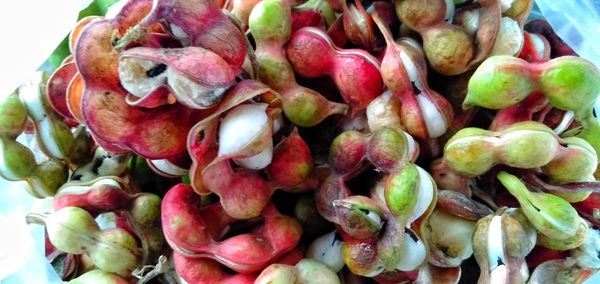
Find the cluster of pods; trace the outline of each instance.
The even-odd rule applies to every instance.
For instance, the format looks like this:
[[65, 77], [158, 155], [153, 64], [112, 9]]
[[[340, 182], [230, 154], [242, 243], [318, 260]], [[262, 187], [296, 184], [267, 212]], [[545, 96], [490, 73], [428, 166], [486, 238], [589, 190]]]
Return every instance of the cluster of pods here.
[[344, 0], [127, 0], [114, 15], [87, 17], [76, 24], [69, 37], [71, 54], [53, 74], [38, 74], [0, 102], [0, 175], [8, 180], [21, 181], [34, 197], [52, 197], [52, 211], [27, 214], [26, 222], [46, 225], [47, 256], [62, 278], [73, 283], [515, 283], [582, 283], [600, 268], [600, 170], [600, 123], [593, 109], [600, 93], [600, 70], [567, 47], [544, 20], [527, 21], [534, 0], [385, 0], [348, 2]]

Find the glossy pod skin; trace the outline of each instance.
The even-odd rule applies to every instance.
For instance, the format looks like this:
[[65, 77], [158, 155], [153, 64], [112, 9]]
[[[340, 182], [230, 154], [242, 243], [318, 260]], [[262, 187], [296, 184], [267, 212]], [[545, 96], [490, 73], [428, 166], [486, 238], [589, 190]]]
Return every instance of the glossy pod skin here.
[[481, 273], [479, 278], [478, 283], [524, 283], [529, 276], [529, 272], [526, 265], [525, 256], [534, 248], [536, 237], [535, 232], [519, 210], [512, 208], [501, 208], [495, 214], [486, 216], [477, 222], [473, 236], [473, 251], [476, 259], [481, 269]]
[[574, 137], [560, 139], [549, 127], [537, 122], [520, 122], [512, 125], [499, 132], [495, 132], [476, 128], [466, 128], [461, 130], [450, 139], [444, 149], [444, 158], [452, 170], [468, 177], [473, 177], [483, 174], [496, 164], [502, 164], [518, 168], [541, 168], [544, 173], [559, 183], [593, 180], [593, 174], [597, 164], [596, 153], [590, 145], [582, 139]]
[[319, 123], [328, 116], [335, 114], [344, 114], [348, 111], [346, 105], [331, 102], [315, 91], [301, 86], [296, 83], [292, 67], [285, 55], [284, 47], [291, 34], [291, 8], [288, 0], [269, 0], [258, 3], [250, 15], [249, 24], [249, 29], [257, 44], [255, 54], [258, 67], [258, 79], [263, 82], [281, 94], [283, 98], [283, 112], [295, 125], [306, 127], [313, 126]]
[[477, 69], [469, 81], [468, 93], [463, 105], [464, 109], [475, 105], [492, 109], [501, 109], [518, 103], [533, 92], [541, 92], [555, 108], [577, 112], [590, 110], [600, 91], [600, 72], [593, 64], [582, 58], [571, 56], [564, 56], [542, 63], [530, 63], [518, 58], [507, 56], [494, 56], [485, 60]]
[[[27, 182], [30, 194], [37, 197], [53, 196], [61, 185], [66, 182], [68, 175], [68, 168], [66, 163], [72, 156], [74, 145], [74, 138], [70, 131], [69, 127], [65, 125], [48, 105], [42, 91], [42, 74], [36, 74], [36, 78], [19, 88], [19, 93], [14, 93], [4, 97], [0, 103], [0, 151], [2, 152], [0, 164], [0, 175], [7, 180]], [[33, 152], [27, 147], [15, 140], [25, 131], [27, 120], [32, 114], [36, 130], [37, 145], [51, 158], [38, 164]]]
[[152, 7], [151, 1], [128, 1], [119, 14], [112, 19], [93, 21], [83, 29], [75, 46], [75, 62], [85, 85], [81, 103], [81, 113], [96, 142], [108, 151], [121, 153], [131, 151], [146, 158], [155, 159], [162, 159], [174, 157], [185, 153], [186, 149], [185, 138], [189, 130], [204, 114], [199, 111], [190, 109], [180, 104], [171, 104], [158, 108], [144, 108], [131, 106], [125, 101], [128, 93], [120, 84], [118, 68], [120, 52], [113, 48], [113, 41], [115, 33], [124, 33], [149, 13]]
[[247, 53], [247, 44], [242, 32], [220, 9], [213, 1], [205, 0], [160, 0], [153, 3], [151, 9], [146, 16], [126, 32], [121, 30], [114, 47], [122, 49], [132, 42], [139, 39], [143, 40], [155, 24], [159, 23], [185, 46], [199, 46], [210, 50], [217, 54], [232, 66], [238, 68], [242, 66]]
[[102, 271], [103, 270], [94, 269], [83, 274], [78, 277], [67, 282], [67, 283], [72, 284], [92, 284], [96, 283], [113, 284], [128, 284], [129, 282], [123, 278], [115, 274]]
[[339, 277], [329, 268], [320, 261], [312, 259], [302, 259], [295, 265], [277, 264], [273, 264], [264, 269], [257, 278], [254, 283], [274, 283], [303, 283], [307, 284], [328, 283], [334, 284], [341, 283]]
[[382, 173], [391, 173], [414, 161], [417, 157], [419, 152], [418, 145], [411, 136], [399, 129], [391, 127], [382, 127], [371, 133], [365, 134], [355, 131], [346, 131], [337, 136], [331, 144], [329, 154], [329, 163], [332, 169], [331, 173], [320, 185], [315, 194], [316, 206], [320, 214], [326, 219], [332, 222], [336, 219], [333, 204], [333, 200], [348, 198], [351, 194], [345, 183], [346, 181], [362, 172], [369, 163]]
[[142, 261], [145, 263], [152, 261], [160, 252], [164, 243], [164, 239], [160, 226], [160, 207], [161, 201], [160, 197], [154, 194], [145, 192], [141, 193], [133, 194], [126, 192], [128, 189], [124, 181], [115, 177], [103, 177], [86, 182], [71, 181], [62, 186], [59, 190], [53, 201], [54, 210], [59, 210], [66, 207], [77, 207], [85, 210], [94, 216], [98, 216], [99, 214], [111, 212], [117, 214], [123, 214], [126, 220], [127, 225], [140, 240], [142, 245]]
[[121, 52], [119, 59], [119, 76], [121, 84], [131, 95], [127, 99], [130, 104], [140, 104], [145, 106], [154, 107], [154, 104], [148, 105], [149, 101], [157, 100], [165, 102], [154, 102], [158, 105], [168, 103], [167, 95], [172, 94], [177, 101], [191, 108], [200, 109], [210, 108], [219, 102], [228, 88], [236, 83], [235, 79], [241, 72], [241, 68], [232, 66], [218, 55], [210, 50], [201, 47], [167, 48], [135, 47]]
[[134, 237], [124, 230], [119, 228], [100, 230], [93, 217], [86, 211], [77, 207], [65, 207], [48, 215], [33, 214], [33, 213], [27, 215], [27, 223], [37, 223], [45, 225], [51, 243], [58, 249], [67, 253], [80, 254], [87, 254], [90, 258], [91, 262], [99, 269], [108, 272], [115, 273], [123, 277], [129, 277], [130, 273], [141, 263], [140, 252]]
[[219, 203], [215, 203], [198, 209], [200, 198], [189, 185], [179, 184], [169, 190], [163, 200], [161, 213], [163, 228], [167, 241], [174, 250], [188, 257], [206, 257], [211, 258], [238, 272], [255, 272], [261, 270], [273, 260], [294, 248], [297, 244], [302, 233], [301, 225], [295, 219], [280, 214], [271, 203], [259, 216], [265, 222], [258, 225], [248, 233], [236, 235], [225, 239], [221, 239], [228, 225], [237, 220], [227, 215]]
[[362, 196], [353, 196], [333, 201], [336, 214], [334, 222], [338, 225], [338, 229], [344, 241], [342, 245], [342, 254], [344, 262], [354, 274], [371, 277], [387, 272], [416, 270], [425, 260], [427, 253], [426, 245], [421, 239], [422, 225], [432, 212], [437, 199], [436, 189], [433, 180], [425, 171], [414, 165], [410, 164], [405, 167], [388, 175], [383, 186], [376, 186], [372, 192], [370, 198]]
[[286, 53], [290, 63], [299, 75], [310, 78], [328, 76], [332, 78], [345, 101], [354, 112], [364, 109], [371, 101], [382, 93], [384, 87], [379, 70], [380, 64], [375, 58], [363, 50], [338, 48], [327, 34], [317, 28], [305, 27], [293, 33], [286, 47]]
[[423, 40], [424, 52], [432, 68], [437, 72], [444, 75], [457, 75], [475, 67], [489, 55], [493, 48], [500, 28], [501, 12], [499, 1], [492, 0], [480, 1], [480, 14], [475, 37], [471, 36], [465, 28], [457, 25], [449, 24], [445, 21], [446, 13], [448, 8], [445, 0], [430, 0], [426, 1], [414, 0], [402, 0], [395, 3], [396, 12], [401, 22], [419, 33]]
[[450, 126], [454, 116], [452, 107], [447, 99], [431, 89], [427, 82], [427, 67], [424, 55], [419, 44], [412, 40], [405, 38], [396, 42], [387, 28], [377, 14], [372, 17], [385, 38], [386, 48], [381, 67], [381, 73], [385, 84], [391, 93], [401, 101], [401, 107], [400, 111], [402, 124], [411, 135], [422, 139], [437, 138], [444, 134]]

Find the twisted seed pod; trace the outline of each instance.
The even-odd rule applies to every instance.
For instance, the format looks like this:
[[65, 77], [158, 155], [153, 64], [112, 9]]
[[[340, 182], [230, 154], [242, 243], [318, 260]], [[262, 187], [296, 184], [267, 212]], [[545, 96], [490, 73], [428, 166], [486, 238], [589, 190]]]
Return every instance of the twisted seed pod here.
[[600, 70], [587, 60], [572, 56], [564, 56], [542, 63], [529, 63], [521, 59], [509, 56], [493, 56], [484, 61], [477, 69], [469, 81], [468, 93], [463, 104], [463, 108], [468, 108], [476, 105], [492, 109], [500, 109], [516, 104], [535, 91], [542, 92], [553, 106], [563, 110], [570, 110], [576, 112], [591, 112], [591, 107], [600, 93]]
[[535, 230], [532, 231], [527, 219], [523, 220], [519, 212], [513, 209], [501, 208], [493, 215], [486, 216], [477, 222], [473, 236], [473, 251], [476, 259], [481, 269], [481, 273], [478, 283], [524, 283], [529, 276], [525, 260], [525, 256], [532, 250], [535, 244]]
[[258, 66], [258, 78], [281, 94], [283, 99], [283, 113], [295, 124], [306, 127], [316, 125], [329, 115], [336, 114], [346, 114], [347, 106], [329, 101], [315, 91], [301, 86], [297, 84], [292, 68], [285, 55], [284, 46], [290, 37], [291, 31], [291, 7], [288, 0], [268, 0], [257, 4], [250, 15], [249, 22], [249, 29], [257, 44], [255, 55]]
[[549, 128], [541, 123], [533, 122], [519, 122], [499, 132], [490, 131], [477, 128], [465, 128], [454, 135], [444, 147], [444, 159], [448, 162], [448, 166], [453, 170], [468, 177], [473, 177], [483, 174], [496, 164], [504, 164], [512, 167], [529, 169], [541, 167], [543, 173], [560, 183], [594, 180], [593, 175], [598, 163], [594, 149], [584, 140], [574, 137], [566, 139], [561, 139]]
[[66, 207], [47, 215], [35, 214], [31, 213], [27, 215], [27, 223], [37, 223], [45, 225], [51, 243], [58, 249], [67, 253], [80, 254], [85, 254], [89, 256], [92, 263], [99, 269], [108, 272], [115, 273], [123, 277], [129, 277], [131, 273], [140, 263], [140, 252], [134, 237], [124, 230], [119, 228], [101, 230], [92, 216], [86, 211], [77, 207]]
[[273, 264], [264, 269], [262, 273], [258, 277], [255, 282], [256, 284], [279, 283], [304, 283], [308, 284], [329, 283], [334, 284], [341, 283], [339, 278], [336, 274], [320, 261], [312, 259], [303, 259], [294, 266], [283, 264]]
[[561, 198], [551, 194], [530, 192], [523, 182], [515, 176], [503, 171], [496, 176], [504, 186], [518, 201], [524, 214], [532, 225], [542, 234], [550, 238], [558, 240], [564, 240], [572, 237], [577, 234], [580, 227], [581, 221], [576, 211], [568, 202]]
[[[17, 136], [24, 131], [29, 113], [27, 105], [22, 102], [16, 92], [4, 98], [0, 105], [0, 158], [0, 175], [10, 181], [27, 181], [31, 194], [37, 197], [45, 197], [54, 195], [59, 187], [67, 180], [68, 170], [65, 164], [55, 159], [51, 159], [38, 164], [31, 150], [25, 146], [16, 141]], [[40, 142], [48, 144], [45, 148], [52, 148], [58, 156], [64, 157], [64, 152], [60, 151], [61, 147], [57, 146], [54, 136], [52, 125], [54, 121], [60, 126], [60, 121], [47, 118], [38, 122], [38, 132], [42, 132]], [[29, 105], [33, 112], [35, 106], [42, 108], [41, 102], [42, 96], [29, 95], [31, 100]], [[35, 88], [40, 88], [38, 79], [38, 84], [31, 83], [26, 92], [36, 92]], [[73, 137], [67, 127], [68, 135], [60, 135], [72, 142]], [[40, 110], [43, 117], [47, 109]], [[37, 94], [41, 94], [38, 89]]]
[[130, 282], [121, 277], [115, 274], [96, 269], [94, 269], [83, 274], [78, 277], [67, 282], [67, 283], [72, 284], [92, 284], [96, 283], [111, 284], [126, 284]]

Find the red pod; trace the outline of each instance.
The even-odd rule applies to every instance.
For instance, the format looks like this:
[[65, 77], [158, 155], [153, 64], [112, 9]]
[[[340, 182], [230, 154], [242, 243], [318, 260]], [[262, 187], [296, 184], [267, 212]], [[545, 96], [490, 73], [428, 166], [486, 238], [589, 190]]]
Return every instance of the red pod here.
[[343, 178], [334, 174], [332, 174], [320, 184], [319, 188], [315, 192], [315, 205], [318, 212], [322, 217], [331, 222], [336, 222], [337, 217], [333, 203], [333, 201], [343, 199], [351, 196], [352, 194], [346, 185]]
[[127, 208], [130, 204], [132, 200], [132, 196], [125, 192], [116, 180], [108, 178], [97, 179], [90, 185], [72, 185], [61, 188], [53, 200], [53, 206], [56, 211], [62, 208], [72, 206], [81, 208], [93, 215], [97, 215], [101, 213], [114, 211]]
[[320, 12], [316, 10], [304, 10], [302, 11], [292, 11], [292, 32], [300, 29], [306, 27], [314, 27], [322, 30], [326, 30], [326, 24]]
[[173, 259], [175, 270], [180, 277], [188, 283], [211, 283], [234, 284], [252, 284], [256, 278], [256, 275], [247, 273], [238, 273], [234, 274], [228, 273], [222, 265], [215, 261], [209, 258], [195, 258], [187, 257], [177, 252], [173, 252]]
[[376, 47], [377, 41], [375, 25], [370, 16], [362, 5], [361, 1], [355, 0], [355, 5], [348, 5], [345, 0], [340, 0], [343, 10], [343, 14], [342, 14], [344, 30], [349, 40], [358, 46], [370, 52], [376, 51], [377, 45]]
[[130, 42], [146, 35], [150, 27], [156, 23], [162, 23], [169, 32], [185, 46], [201, 46], [216, 53], [232, 66], [239, 68], [243, 64], [247, 51], [247, 45], [246, 40], [240, 29], [221, 10], [212, 0], [158, 0], [153, 3], [152, 9], [148, 15], [129, 31], [122, 38], [115, 46], [124, 48]]
[[442, 190], [450, 190], [458, 192], [462, 194], [467, 197], [471, 197], [472, 193], [472, 187], [475, 181], [471, 179], [461, 175], [451, 170], [446, 160], [440, 158], [433, 161], [430, 166], [429, 173], [431, 174], [439, 188]]
[[259, 218], [262, 222], [254, 227], [249, 232], [222, 239], [223, 235], [227, 234], [227, 228], [237, 220], [226, 214], [219, 202], [198, 209], [200, 198], [189, 185], [179, 184], [169, 190], [165, 196], [162, 205], [162, 221], [165, 237], [172, 248], [183, 255], [196, 258], [203, 257], [211, 258], [238, 272], [255, 272], [261, 270], [278, 257], [295, 248], [302, 233], [302, 229], [299, 223], [293, 218], [280, 214], [271, 203], [261, 213]]
[[75, 118], [69, 110], [67, 103], [67, 96], [68, 86], [78, 72], [75, 64], [73, 61], [69, 61], [58, 68], [47, 81], [46, 88], [46, 95], [51, 106], [54, 110], [68, 121], [70, 121], [69, 125], [77, 125]]
[[427, 66], [423, 53], [416, 42], [409, 40], [403, 40], [400, 44], [396, 43], [388, 29], [378, 16], [374, 14], [373, 19], [383, 34], [387, 45], [381, 68], [381, 74], [386, 85], [392, 93], [402, 101], [401, 112], [402, 123], [406, 128], [407, 132], [416, 137], [424, 139], [440, 137], [446, 132], [453, 120], [453, 110], [449, 101], [428, 87], [427, 79]]
[[450, 190], [440, 190], [438, 193], [438, 201], [436, 205], [439, 208], [449, 213], [462, 218], [469, 220], [476, 221], [490, 214], [494, 214], [492, 210], [486, 206], [471, 199], [458, 192]]
[[353, 113], [366, 108], [369, 103], [383, 92], [383, 83], [379, 69], [380, 65], [376, 58], [362, 50], [354, 49], [341, 49], [334, 45], [331, 39], [326, 33], [316, 28], [306, 27], [293, 33], [286, 47], [287, 56], [294, 69], [299, 75], [310, 78], [330, 76], [334, 81], [346, 103], [352, 108]]
[[489, 129], [495, 131], [499, 131], [515, 123], [520, 122], [533, 120], [534, 114], [542, 111], [549, 105], [549, 101], [545, 98], [544, 94], [540, 92], [536, 92], [531, 94], [520, 102], [512, 106], [499, 110], [491, 124]]
[[266, 170], [269, 180], [274, 187], [290, 188], [298, 185], [307, 179], [313, 168], [313, 160], [308, 146], [298, 133], [296, 127], [291, 134], [278, 145], [275, 147], [273, 155], [273, 160]]
[[535, 34], [524, 31], [523, 34], [524, 39], [523, 46], [519, 55], [519, 57], [529, 62], [544, 62], [550, 60], [550, 55], [551, 49], [550, 44], [547, 39], [543, 36], [539, 34]]
[[569, 256], [569, 251], [561, 251], [553, 250], [540, 246], [535, 246], [533, 250], [526, 256], [526, 260], [528, 268], [532, 271], [539, 265], [549, 260], [562, 259]]
[[143, 157], [153, 159], [160, 159], [176, 156], [186, 152], [185, 138], [190, 128], [203, 116], [202, 112], [190, 109], [180, 104], [176, 104], [150, 109], [129, 106], [125, 100], [127, 93], [121, 85], [118, 72], [119, 52], [113, 48], [114, 36], [115, 32], [123, 33], [147, 14], [151, 8], [151, 1], [132, 1], [127, 3], [115, 18], [108, 20], [101, 20], [90, 23], [81, 33], [76, 45], [75, 62], [85, 85], [81, 101], [81, 111], [87, 126], [100, 146], [108, 150], [116, 152], [132, 151]]
[[267, 205], [274, 190], [262, 176], [257, 171], [244, 169], [234, 170], [230, 164], [230, 160], [226, 159], [217, 159], [205, 168], [202, 174], [203, 184], [211, 191], [215, 193], [220, 197], [220, 201], [225, 211], [234, 218], [245, 219], [256, 217]]
[[581, 216], [591, 223], [596, 226], [600, 226], [600, 192], [593, 192], [590, 196], [583, 201], [579, 202], [573, 204], [573, 207], [578, 211]]

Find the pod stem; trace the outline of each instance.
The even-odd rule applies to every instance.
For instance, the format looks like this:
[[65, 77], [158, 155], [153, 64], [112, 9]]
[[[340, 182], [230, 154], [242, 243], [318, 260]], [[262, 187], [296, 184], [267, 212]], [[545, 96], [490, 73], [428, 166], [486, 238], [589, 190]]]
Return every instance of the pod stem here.
[[47, 217], [47, 215], [39, 213], [28, 213], [25, 218], [27, 224], [32, 224], [45, 225]]

